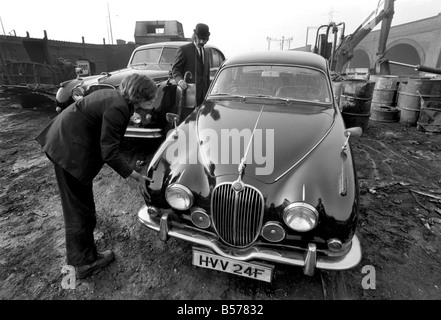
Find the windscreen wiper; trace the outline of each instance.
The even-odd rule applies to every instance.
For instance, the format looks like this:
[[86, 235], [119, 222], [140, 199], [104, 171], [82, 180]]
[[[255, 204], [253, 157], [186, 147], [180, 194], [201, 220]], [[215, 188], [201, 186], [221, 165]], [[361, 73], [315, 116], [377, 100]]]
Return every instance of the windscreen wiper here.
[[218, 94], [213, 94], [208, 97], [207, 99], [214, 98], [231, 99], [241, 99], [242, 101], [246, 101], [247, 96], [242, 96], [233, 94], [225, 93], [216, 93]]

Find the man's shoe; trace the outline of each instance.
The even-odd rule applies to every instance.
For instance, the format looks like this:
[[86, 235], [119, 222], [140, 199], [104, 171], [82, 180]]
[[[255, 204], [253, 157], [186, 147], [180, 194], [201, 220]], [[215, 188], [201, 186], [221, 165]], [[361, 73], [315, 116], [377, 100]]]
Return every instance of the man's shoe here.
[[97, 254], [97, 258], [93, 263], [74, 268], [76, 269], [76, 278], [78, 279], [82, 279], [91, 276], [94, 272], [95, 271], [106, 266], [111, 263], [114, 259], [114, 254], [111, 250], [107, 250], [105, 251]]

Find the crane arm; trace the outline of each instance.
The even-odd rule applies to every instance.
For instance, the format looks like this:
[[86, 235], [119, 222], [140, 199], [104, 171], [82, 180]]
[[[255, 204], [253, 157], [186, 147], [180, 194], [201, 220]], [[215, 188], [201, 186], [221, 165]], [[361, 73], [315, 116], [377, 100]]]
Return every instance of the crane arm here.
[[379, 54], [384, 55], [386, 44], [394, 12], [394, 0], [385, 0], [384, 8], [372, 19], [370, 18], [376, 14], [376, 10], [374, 10], [362, 24], [357, 28], [355, 32], [345, 37], [341, 44], [339, 45], [331, 59], [330, 63], [332, 71], [341, 72], [344, 66], [353, 56], [354, 48], [381, 22], [382, 22], [379, 44]]

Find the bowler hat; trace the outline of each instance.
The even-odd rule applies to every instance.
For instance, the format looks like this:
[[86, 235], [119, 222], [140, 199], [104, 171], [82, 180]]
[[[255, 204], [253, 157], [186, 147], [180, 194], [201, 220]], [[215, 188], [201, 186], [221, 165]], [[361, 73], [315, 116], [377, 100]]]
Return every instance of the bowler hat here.
[[209, 28], [206, 24], [198, 23], [200, 24], [197, 24], [195, 29], [194, 30], [195, 34], [199, 37], [198, 38], [204, 39], [208, 39], [210, 35]]

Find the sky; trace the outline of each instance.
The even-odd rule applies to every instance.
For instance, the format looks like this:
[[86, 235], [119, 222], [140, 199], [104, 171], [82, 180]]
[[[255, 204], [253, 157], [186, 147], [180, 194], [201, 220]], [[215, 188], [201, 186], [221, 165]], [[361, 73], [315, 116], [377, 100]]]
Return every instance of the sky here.
[[[285, 50], [314, 44], [317, 26], [326, 25], [330, 22], [345, 23], [346, 36], [351, 33], [377, 8], [379, 2], [381, 10], [383, 0], [231, 0], [141, 0], [77, 0], [66, 2], [55, 0], [0, 0], [1, 34], [23, 36], [28, 32], [31, 38], [43, 38], [45, 29], [49, 39], [76, 42], [81, 42], [83, 36], [86, 43], [102, 44], [104, 38], [106, 43], [120, 39], [133, 42], [136, 21], [175, 20], [183, 24], [185, 37], [191, 37], [196, 23], [206, 23], [210, 28], [210, 43], [220, 48], [227, 57], [236, 53], [247, 51], [272, 50]], [[441, 11], [441, 0], [395, 0], [395, 12], [391, 26], [438, 15]]]

